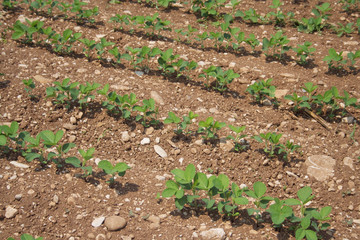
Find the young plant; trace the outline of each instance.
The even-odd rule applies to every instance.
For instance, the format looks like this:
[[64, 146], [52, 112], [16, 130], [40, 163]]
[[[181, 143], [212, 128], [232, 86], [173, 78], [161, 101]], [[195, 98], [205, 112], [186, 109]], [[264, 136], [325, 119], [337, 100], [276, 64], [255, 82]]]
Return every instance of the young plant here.
[[142, 113], [137, 115], [135, 120], [138, 121], [140, 121], [143, 126], [146, 127], [153, 125], [155, 126], [159, 124], [159, 123], [158, 119], [157, 121], [158, 107], [155, 107], [155, 103], [154, 99], [150, 98], [152, 99], [144, 99], [143, 101], [143, 105], [141, 106], [136, 106], [135, 105], [134, 110], [141, 112], [139, 113]]
[[253, 186], [253, 190], [248, 190], [250, 189], [245, 190], [245, 194], [255, 199], [254, 204], [256, 208], [248, 208], [247, 211], [250, 216], [254, 215], [255, 218], [257, 222], [257, 225], [263, 221], [261, 209], [266, 209], [269, 203], [269, 202], [273, 200], [273, 198], [268, 196], [264, 196], [265, 192], [266, 194], [267, 189], [264, 183], [257, 181], [259, 182], [255, 182]]
[[260, 45], [260, 43], [258, 39], [257, 40], [254, 34], [252, 33], [250, 34], [249, 34], [248, 38], [245, 39], [244, 42], [249, 45], [250, 45], [253, 51], [256, 49], [254, 48]]
[[23, 83], [26, 87], [25, 86], [25, 91], [28, 93], [29, 97], [31, 100], [35, 100], [37, 97], [35, 95], [31, 94], [32, 90], [35, 88], [35, 84], [32, 79], [25, 79], [22, 81]]
[[304, 109], [304, 108], [311, 109], [311, 107], [308, 101], [309, 100], [308, 97], [304, 96], [298, 96], [297, 93], [294, 92], [293, 95], [287, 95], [283, 98], [289, 100], [293, 102], [294, 102], [294, 106], [292, 108], [295, 113], [296, 113]]
[[95, 99], [95, 95], [91, 93], [101, 86], [101, 85], [97, 83], [90, 84], [89, 82], [85, 82], [87, 83], [84, 85], [80, 84], [79, 87], [79, 94], [78, 101], [80, 105], [80, 109], [82, 109], [87, 106], [87, 103], [91, 100]]
[[45, 23], [38, 20], [32, 21], [26, 19], [26, 23], [29, 25], [26, 25], [17, 20], [13, 26], [13, 29], [14, 31], [12, 35], [12, 39], [15, 40], [16, 40], [25, 35], [25, 40], [24, 38], [23, 43], [28, 44], [33, 43], [35, 33], [39, 33], [40, 34], [42, 30], [42, 27], [44, 24]]
[[[266, 56], [272, 56], [276, 58], [281, 59], [283, 54], [289, 50], [290, 49], [292, 49], [290, 47], [285, 44], [287, 44], [291, 41], [287, 39], [287, 36], [283, 35], [283, 33], [282, 31], [278, 31], [275, 35], [271, 35], [271, 36], [270, 40], [266, 38], [263, 38], [263, 44], [262, 49], [268, 53], [265, 53]], [[274, 49], [273, 50], [272, 54], [268, 54], [270, 49]]]
[[83, 33], [73, 33], [73, 31], [69, 29], [66, 29], [61, 36], [61, 34], [54, 34], [51, 38], [51, 43], [55, 46], [53, 50], [58, 53], [66, 54], [70, 54], [74, 43], [79, 40], [82, 34]]
[[260, 24], [266, 22], [266, 19], [258, 14], [255, 9], [251, 8], [250, 9], [243, 12], [238, 10], [235, 14], [235, 17], [240, 17], [246, 22], [252, 24]]
[[262, 104], [266, 98], [267, 99], [269, 97], [273, 98], [275, 97], [275, 93], [276, 87], [270, 84], [274, 80], [270, 78], [270, 79], [265, 80], [261, 80], [258, 82], [254, 82], [251, 86], [250, 84], [246, 90], [248, 92], [252, 95], [256, 103]]
[[329, 55], [325, 56], [323, 59], [328, 65], [329, 72], [331, 70], [340, 70], [344, 68], [344, 66], [347, 62], [347, 60], [344, 60], [342, 54], [344, 52], [341, 52], [337, 53], [335, 49], [331, 48], [328, 51]]
[[85, 178], [88, 176], [92, 175], [92, 166], [86, 166], [87, 161], [93, 158], [93, 153], [95, 152], [95, 148], [90, 148], [85, 152], [84, 150], [80, 149], [78, 150], [83, 159], [83, 161], [80, 161], [78, 158], [74, 157], [68, 158], [65, 162], [72, 165], [77, 168], [81, 168], [84, 171], [83, 176]]
[[79, 93], [79, 89], [76, 87], [80, 84], [78, 82], [72, 83], [70, 85], [70, 80], [71, 79], [67, 78], [60, 82], [55, 82], [53, 83], [57, 86], [54, 87], [50, 87], [46, 88], [46, 92], [47, 98], [55, 98], [55, 104], [61, 104], [62, 106], [64, 103], [66, 108], [70, 108], [72, 104], [73, 103], [78, 100]]
[[334, 30], [338, 37], [342, 37], [343, 35], [348, 36], [352, 33], [354, 32], [354, 28], [353, 27], [354, 23], [349, 23], [345, 25], [344, 25], [341, 23], [337, 23], [337, 26], [333, 26], [333, 30]]
[[93, 9], [89, 9], [85, 10], [81, 7], [88, 4], [79, 0], [74, 0], [73, 4], [72, 5], [71, 12], [76, 13], [75, 21], [79, 24], [84, 24], [88, 22], [90, 23], [94, 23], [96, 21], [91, 17], [98, 15], [98, 7], [94, 7]]
[[269, 132], [270, 133], [263, 134], [265, 133], [261, 133], [258, 135], [252, 137], [258, 142], [263, 143], [264, 141], [265, 145], [264, 152], [270, 156], [268, 157], [273, 157], [277, 154], [279, 154], [279, 150], [282, 148], [282, 144], [279, 143], [280, 137], [281, 139], [282, 134], [278, 134]]
[[86, 46], [83, 48], [83, 52], [85, 52], [85, 55], [89, 61], [92, 55], [91, 51], [92, 52], [95, 49], [96, 45], [96, 44], [95, 40], [90, 40], [86, 38], [82, 38], [84, 39], [80, 39], [78, 40]]
[[106, 47], [108, 47], [113, 45], [116, 43], [110, 42], [109, 42], [105, 39], [107, 38], [101, 38], [99, 43], [96, 44], [95, 47], [97, 50], [97, 57], [99, 60], [103, 60], [102, 56], [105, 51], [106, 51]]
[[176, 59], [180, 57], [180, 55], [173, 55], [173, 49], [171, 48], [162, 53], [161, 51], [160, 56], [158, 59], [159, 68], [165, 76], [169, 76], [175, 72], [174, 63]]
[[240, 152], [246, 150], [248, 147], [248, 145], [246, 145], [246, 141], [242, 138], [244, 138], [248, 135], [242, 134], [241, 133], [245, 130], [246, 126], [238, 126], [228, 125], [228, 126], [235, 134], [235, 136], [230, 135], [226, 138], [231, 139], [234, 141], [234, 149], [236, 152]]
[[355, 70], [354, 64], [355, 65], [358, 58], [360, 58], [360, 50], [355, 51], [357, 52], [350, 52], [347, 54], [348, 62], [350, 63], [350, 67], [348, 67], [352, 70]]
[[240, 76], [239, 74], [235, 73], [234, 73], [232, 69], [226, 70], [228, 71], [223, 71], [221, 67], [210, 66], [208, 69], [203, 70], [204, 74], [200, 74], [200, 77], [204, 77], [206, 80], [205, 86], [208, 87], [210, 86], [210, 77], [215, 78], [215, 83], [213, 87], [213, 89], [223, 93], [225, 91], [229, 88], [227, 86], [236, 78]]
[[131, 16], [129, 15], [122, 15], [116, 14], [116, 16], [115, 17], [111, 17], [110, 20], [112, 22], [120, 23], [120, 25], [119, 29], [121, 30], [125, 29], [124, 28], [123, 24], [128, 25], [130, 25]]
[[193, 132], [189, 130], [189, 126], [192, 124], [192, 120], [197, 117], [198, 117], [198, 114], [194, 114], [191, 110], [188, 115], [183, 116], [183, 121], [172, 112], [170, 112], [168, 113], [168, 117], [164, 120], [164, 124], [172, 124], [172, 123], [177, 125], [177, 128], [173, 131], [178, 135], [180, 135], [185, 134], [183, 135], [188, 136]]
[[[3, 148], [5, 153], [7, 153], [11, 150], [15, 152], [19, 151], [18, 150], [18, 147], [23, 148], [24, 148], [25, 144], [25, 138], [28, 134], [27, 132], [23, 132], [17, 133], [19, 128], [19, 124], [15, 121], [14, 121], [12, 122], [11, 122], [10, 126], [5, 125], [1, 125], [0, 128], [0, 149], [2, 149]], [[14, 143], [16, 144], [15, 148], [11, 145]], [[7, 141], [10, 140], [9, 142]]]
[[209, 117], [204, 121], [200, 121], [199, 123], [199, 127], [198, 132], [201, 133], [205, 133], [204, 137], [203, 135], [202, 137], [207, 141], [209, 141], [214, 140], [219, 138], [216, 132], [226, 126], [226, 123], [222, 122], [214, 121], [213, 117]]
[[288, 140], [285, 145], [280, 144], [278, 152], [278, 154], [284, 154], [283, 157], [284, 160], [288, 161], [288, 156], [292, 153], [299, 150], [302, 147], [299, 145], [297, 145], [292, 142]]
[[121, 177], [125, 175], [126, 171], [131, 168], [127, 165], [128, 164], [122, 162], [118, 163], [114, 166], [107, 160], [103, 160], [99, 162], [98, 167], [103, 170], [106, 174], [110, 174], [111, 175], [110, 179], [108, 183], [109, 183], [112, 187], [115, 182], [115, 176], [117, 175]]
[[309, 47], [313, 44], [311, 42], [307, 42], [307, 41], [302, 45], [298, 44], [297, 47], [298, 48], [292, 48], [296, 53], [298, 55], [296, 55], [299, 59], [297, 64], [304, 65], [307, 63], [308, 59], [308, 57], [312, 56], [313, 54], [316, 50], [315, 48], [311, 48]]
[[[38, 237], [36, 238], [29, 234], [23, 234], [20, 236], [20, 240], [43, 240], [43, 237]], [[6, 239], [8, 240], [15, 240], [14, 238], [10, 237], [8, 238]]]
[[18, 2], [14, 0], [3, 0], [2, 5], [4, 9], [4, 10], [11, 11], [15, 9], [17, 4], [18, 4]]

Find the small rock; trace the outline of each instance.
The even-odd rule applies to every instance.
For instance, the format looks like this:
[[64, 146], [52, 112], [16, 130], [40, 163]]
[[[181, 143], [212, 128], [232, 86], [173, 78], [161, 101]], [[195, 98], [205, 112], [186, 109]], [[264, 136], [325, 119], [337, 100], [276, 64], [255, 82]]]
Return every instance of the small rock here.
[[127, 142], [130, 140], [130, 136], [128, 132], [129, 131], [124, 131], [123, 133], [122, 131], [121, 137], [122, 141]]
[[51, 101], [47, 101], [45, 105], [47, 106], [45, 107], [51, 107], [53, 105]]
[[205, 240], [221, 240], [225, 239], [226, 235], [226, 234], [223, 228], [214, 228], [200, 232], [200, 236]]
[[87, 72], [87, 69], [83, 68], [79, 68], [79, 70], [78, 68], [76, 72], [79, 73], [83, 73]]
[[16, 161], [10, 161], [10, 165], [11, 164], [16, 167], [25, 169], [28, 168], [29, 168], [29, 166], [25, 164], [20, 163]]
[[153, 215], [151, 215], [147, 220], [153, 223], [160, 223], [160, 217]]
[[45, 83], [50, 83], [53, 81], [40, 75], [35, 75], [34, 77], [34, 81], [35, 80], [39, 82], [44, 84]]
[[105, 235], [103, 234], [98, 234], [95, 239], [96, 240], [106, 240], [107, 239]]
[[97, 75], [100, 75], [101, 73], [101, 71], [99, 70], [95, 70], [95, 72], [93, 72]]
[[197, 153], [197, 149], [195, 148], [191, 148], [190, 151], [192, 154], [196, 154]]
[[313, 177], [317, 180], [320, 181], [324, 181], [329, 177], [333, 176], [334, 174], [334, 167], [337, 161], [329, 156], [323, 155], [314, 155], [309, 157], [308, 158], [305, 162], [305, 164], [307, 167], [307, 174]]
[[157, 180], [162, 181], [166, 180], [165, 176], [156, 175], [155, 177]]
[[151, 98], [153, 98], [156, 103], [162, 105], [164, 105], [164, 101], [162, 97], [155, 91], [151, 91], [150, 94]]
[[160, 223], [151, 223], [149, 226], [150, 229], [158, 229], [160, 227]]
[[236, 64], [235, 62], [230, 62], [229, 67], [230, 68], [234, 68]]
[[142, 139], [140, 143], [141, 145], [145, 145], [150, 144], [150, 138], [145, 138], [143, 139]]
[[69, 138], [69, 142], [72, 143], [76, 140], [76, 136], [74, 135], [70, 135]]
[[264, 106], [271, 106], [272, 104], [272, 102], [268, 99], [264, 99], [262, 103]]
[[295, 75], [290, 73], [282, 73], [279, 75], [287, 78], [295, 78]]
[[53, 200], [56, 204], [59, 203], [59, 197], [56, 195], [54, 195]]
[[135, 74], [141, 77], [142, 75], [143, 77], [144, 73], [143, 71], [137, 71], [139, 70], [135, 71]]
[[160, 157], [165, 158], [168, 156], [166, 152], [158, 145], [154, 145], [154, 149], [155, 151]]
[[214, 108], [210, 108], [209, 111], [211, 113], [219, 113], [218, 109]]
[[343, 160], [344, 165], [349, 167], [353, 170], [355, 170], [353, 164], [353, 159], [349, 157], [345, 157]]
[[90, 233], [86, 236], [90, 239], [95, 239], [95, 234], [94, 233]]
[[75, 130], [76, 128], [76, 126], [72, 124], [68, 123], [64, 123], [66, 124], [63, 124], [63, 127], [68, 130]]
[[97, 227], [101, 226], [105, 219], [105, 217], [99, 217], [97, 218], [96, 218], [93, 220], [91, 225], [96, 228]]
[[195, 143], [197, 145], [202, 145], [203, 143], [203, 139], [198, 139], [200, 140], [196, 140]]
[[119, 216], [110, 216], [112, 217], [107, 217], [105, 221], [105, 225], [109, 231], [116, 231], [121, 229], [125, 227], [127, 223], [125, 219]]
[[28, 195], [31, 195], [35, 193], [36, 192], [32, 189], [28, 190], [27, 194], [28, 192]]
[[357, 41], [347, 41], [343, 42], [345, 44], [343, 45], [355, 46], [359, 44], [359, 42]]
[[15, 197], [15, 199], [19, 201], [20, 199], [21, 201], [22, 195], [23, 194], [16, 194]]
[[5, 216], [7, 219], [11, 219], [11, 218], [15, 217], [18, 212], [19, 211], [15, 208], [11, 206], [7, 206], [5, 212]]
[[275, 97], [279, 99], [283, 98], [289, 91], [288, 89], [276, 89], [275, 92]]
[[154, 132], [154, 128], [152, 127], [148, 127], [150, 128], [146, 128], [145, 133], [146, 135], [150, 135]]
[[204, 149], [203, 151], [204, 153], [209, 155], [211, 152], [209, 149]]
[[350, 124], [354, 122], [354, 117], [350, 116], [346, 117], [345, 116], [342, 120], [342, 122]]
[[70, 122], [71, 124], [75, 124], [77, 120], [76, 119], [76, 118], [72, 116], [71, 118], [70, 116]]

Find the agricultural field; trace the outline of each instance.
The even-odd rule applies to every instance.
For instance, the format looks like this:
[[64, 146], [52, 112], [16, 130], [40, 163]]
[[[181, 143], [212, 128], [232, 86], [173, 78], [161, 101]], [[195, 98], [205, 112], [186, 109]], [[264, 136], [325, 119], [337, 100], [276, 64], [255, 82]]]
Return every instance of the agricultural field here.
[[255, 239], [360, 239], [360, 156], [358, 119], [360, 115], [360, 52], [359, 45], [360, 23], [360, 0], [326, 1], [278, 1], [196, 0], [189, 2], [174, 0], [103, 1], [3, 0], [0, 15], [1, 48], [0, 67], [0, 239]]

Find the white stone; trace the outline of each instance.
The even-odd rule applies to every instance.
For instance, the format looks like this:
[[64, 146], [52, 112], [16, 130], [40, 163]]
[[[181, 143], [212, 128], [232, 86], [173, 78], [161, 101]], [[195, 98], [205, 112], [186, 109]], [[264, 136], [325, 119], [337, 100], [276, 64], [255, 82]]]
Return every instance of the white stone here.
[[140, 143], [141, 145], [145, 145], [150, 144], [150, 138], [145, 138], [143, 139], [142, 139]]
[[25, 169], [28, 168], [29, 168], [29, 166], [25, 164], [20, 163], [16, 161], [10, 161], [10, 165], [11, 164], [16, 167]]
[[130, 140], [130, 136], [128, 132], [129, 131], [126, 131], [122, 132], [122, 133], [121, 137], [122, 141], [127, 142]]
[[151, 98], [153, 98], [155, 102], [156, 103], [162, 105], [164, 105], [164, 101], [163, 99], [158, 92], [155, 91], [151, 91], [150, 94]]
[[343, 160], [344, 165], [349, 167], [353, 170], [355, 170], [353, 164], [353, 159], [349, 157], [345, 157]]
[[19, 211], [15, 208], [11, 206], [7, 206], [5, 212], [5, 216], [7, 219], [11, 219], [11, 218], [15, 217], [18, 212]]
[[305, 162], [305, 164], [307, 167], [307, 174], [310, 176], [314, 177], [316, 180], [321, 181], [325, 181], [328, 177], [332, 177], [334, 174], [334, 167], [337, 161], [329, 156], [323, 155], [314, 155], [309, 157], [308, 158]]
[[168, 156], [166, 152], [158, 145], [154, 145], [154, 149], [155, 151], [160, 157], [165, 158]]
[[99, 217], [97, 218], [96, 218], [93, 220], [91, 225], [94, 227], [98, 227], [101, 226], [105, 219], [105, 217]]
[[105, 225], [109, 231], [116, 231], [125, 227], [127, 223], [127, 221], [123, 218], [119, 216], [110, 216], [112, 217], [107, 217], [105, 221]]
[[206, 230], [201, 232], [200, 235], [204, 240], [221, 240], [225, 239], [226, 235], [226, 234], [223, 228], [211, 228], [213, 229]]

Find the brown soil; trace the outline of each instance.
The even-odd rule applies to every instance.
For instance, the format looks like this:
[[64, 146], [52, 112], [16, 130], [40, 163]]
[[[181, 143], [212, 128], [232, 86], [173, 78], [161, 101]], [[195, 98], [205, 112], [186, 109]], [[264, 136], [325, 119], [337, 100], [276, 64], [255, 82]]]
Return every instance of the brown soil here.
[[[269, 219], [259, 226], [245, 213], [232, 222], [220, 216], [186, 209], [177, 212], [173, 199], [156, 199], [156, 194], [165, 189], [165, 181], [160, 178], [172, 179], [170, 169], [183, 168], [191, 162], [202, 172], [228, 175], [233, 182], [250, 186], [258, 180], [266, 182], [269, 196], [283, 198], [296, 197], [297, 190], [304, 186], [311, 186], [316, 196], [310, 205], [315, 207], [332, 206], [331, 230], [323, 233], [324, 239], [357, 239], [360, 235], [360, 202], [358, 186], [360, 182], [358, 171], [360, 166], [355, 160], [353, 170], [342, 162], [345, 157], [356, 159], [360, 154], [359, 145], [360, 135], [357, 127], [353, 141], [350, 137], [354, 125], [336, 121], [327, 121], [332, 130], [326, 129], [313, 119], [304, 115], [294, 116], [285, 100], [281, 98], [279, 107], [257, 105], [245, 90], [252, 80], [272, 78], [277, 88], [300, 92], [304, 83], [309, 81], [319, 85], [319, 93], [336, 86], [341, 94], [346, 89], [353, 97], [360, 98], [359, 76], [355, 74], [342, 75], [329, 73], [327, 66], [322, 60], [329, 48], [344, 51], [357, 51], [359, 36], [354, 34], [339, 38], [328, 29], [320, 34], [305, 34], [288, 25], [283, 28], [293, 47], [309, 40], [317, 48], [311, 66], [304, 67], [299, 65], [291, 58], [294, 52], [288, 52], [289, 58], [286, 62], [270, 61], [261, 53], [253, 54], [247, 45], [243, 54], [219, 51], [208, 41], [204, 49], [199, 46], [174, 41], [174, 32], [164, 32], [160, 39], [147, 37], [143, 29], [131, 34], [127, 31], [114, 31], [115, 24], [109, 23], [109, 19], [116, 14], [149, 15], [159, 11], [160, 18], [170, 20], [174, 30], [189, 25], [202, 29], [193, 13], [189, 13], [186, 5], [174, 7], [169, 10], [158, 9], [133, 1], [111, 4], [100, 1], [91, 1], [89, 7], [100, 6], [95, 27], [78, 26], [73, 22], [32, 15], [24, 4], [15, 12], [1, 11], [3, 39], [1, 45], [0, 72], [4, 74], [0, 79], [0, 123], [19, 122], [21, 131], [29, 131], [33, 136], [43, 130], [65, 130], [64, 141], [74, 137], [78, 149], [96, 148], [95, 157], [89, 161], [95, 170], [94, 176], [85, 180], [75, 177], [81, 171], [70, 167], [63, 171], [58, 171], [54, 164], [42, 170], [35, 161], [30, 163], [14, 154], [2, 154], [0, 164], [0, 235], [2, 239], [27, 233], [49, 239], [119, 239], [127, 237], [138, 239], [191, 239], [194, 232], [199, 234], [201, 230], [217, 227], [224, 228], [229, 239], [294, 239], [293, 233], [285, 228], [278, 231], [272, 227]], [[170, 126], [162, 126], [146, 136], [144, 128], [138, 123], [129, 123], [111, 116], [101, 107], [101, 99], [97, 98], [77, 121], [74, 130], [67, 130], [62, 127], [81, 112], [77, 107], [69, 111], [53, 105], [45, 97], [45, 89], [53, 84], [36, 82], [35, 94], [40, 96], [38, 101], [31, 101], [24, 89], [22, 80], [32, 78], [39, 75], [52, 81], [61, 81], [65, 78], [82, 83], [88, 81], [103, 84], [109, 83], [112, 89], [120, 94], [135, 93], [139, 99], [151, 98], [151, 91], [155, 91], [164, 99], [164, 104], [159, 106], [159, 118], [164, 120], [170, 110], [179, 115], [185, 115], [191, 110], [199, 114], [197, 122], [211, 116], [220, 121], [235, 125], [246, 125], [246, 135], [251, 136], [264, 132], [283, 132], [283, 140], [293, 140], [302, 147], [302, 154], [293, 154], [288, 164], [274, 158], [264, 165], [265, 157], [261, 150], [264, 146], [248, 137], [251, 148], [241, 153], [230, 151], [219, 144], [195, 144], [202, 137], [196, 134], [188, 141], [176, 138]], [[191, 81], [163, 77], [157, 71], [155, 63], [150, 63], [151, 73], [138, 76], [128, 64], [115, 67], [95, 60], [89, 62], [81, 53], [81, 48], [76, 49], [77, 55], [59, 56], [45, 48], [25, 45], [11, 39], [12, 31], [6, 29], [14, 24], [21, 14], [28, 18], [39, 18], [59, 33], [68, 28], [84, 33], [83, 37], [94, 39], [102, 34], [122, 50], [126, 47], [156, 46], [163, 50], [173, 48], [175, 53], [190, 60], [203, 61], [206, 65], [193, 72]], [[229, 85], [229, 91], [223, 94], [203, 88], [198, 73], [211, 65], [230, 67], [242, 76]], [[308, 176], [304, 162], [310, 155], [328, 155], [336, 160], [334, 176], [323, 183]], [[95, 166], [95, 158], [127, 162], [131, 167], [124, 177], [116, 179], [116, 186], [109, 187], [105, 178]], [[95, 217], [119, 215], [127, 219], [127, 226], [120, 231], [110, 232], [103, 225], [95, 229], [91, 224]], [[293, 11], [298, 19], [309, 16], [311, 9], [319, 2], [295, 1], [285, 1], [283, 12]], [[259, 40], [277, 32], [273, 25], [252, 26], [241, 22], [234, 22], [245, 34], [254, 33]], [[350, 15], [342, 11], [337, 1], [331, 1], [334, 7], [329, 22], [356, 22], [357, 12]], [[239, 6], [240, 11], [253, 7], [260, 13], [270, 12], [271, 1], [246, 1]], [[155, 138], [160, 138], [160, 145], [169, 155], [165, 160], [154, 152]], [[9, 204], [18, 210], [18, 214], [10, 220], [4, 217], [5, 209]], [[151, 215], [160, 216], [161, 224], [155, 227], [146, 218]], [[28, 169], [17, 168], [8, 163], [13, 160], [30, 165]], [[123, 142], [120, 135], [127, 130], [131, 136], [130, 142]], [[218, 133], [221, 138], [225, 137], [231, 132], [225, 127]], [[360, 111], [352, 108], [349, 113], [358, 119]], [[144, 137], [150, 137], [150, 145], [139, 144]], [[16, 194], [23, 194], [20, 200], [15, 199]], [[231, 11], [225, 7], [222, 12]], [[69, 154], [77, 154], [75, 150]]]

